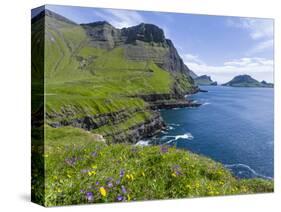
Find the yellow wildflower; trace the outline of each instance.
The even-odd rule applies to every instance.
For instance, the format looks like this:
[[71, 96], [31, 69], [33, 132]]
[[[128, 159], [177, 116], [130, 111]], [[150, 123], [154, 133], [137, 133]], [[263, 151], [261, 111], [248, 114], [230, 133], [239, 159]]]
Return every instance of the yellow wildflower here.
[[131, 199], [130, 195], [128, 193], [127, 198], [127, 200], [130, 201]]
[[93, 171], [89, 171], [88, 174], [89, 176], [93, 176], [97, 174], [96, 173], [93, 169]]
[[129, 181], [131, 177], [129, 174], [126, 174], [126, 177]]
[[174, 171], [171, 175], [174, 177], [176, 177], [177, 176], [175, 172]]
[[132, 180], [134, 180], [134, 178], [133, 174], [130, 174], [131, 181]]
[[104, 187], [100, 187], [99, 191], [100, 191], [101, 194], [104, 198], [107, 194], [107, 193]]

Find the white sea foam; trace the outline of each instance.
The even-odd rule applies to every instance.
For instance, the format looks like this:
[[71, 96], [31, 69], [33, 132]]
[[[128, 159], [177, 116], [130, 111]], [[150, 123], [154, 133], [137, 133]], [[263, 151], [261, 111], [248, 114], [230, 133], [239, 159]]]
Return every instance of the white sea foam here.
[[149, 146], [150, 144], [150, 140], [142, 140], [138, 141], [135, 145], [138, 146]]
[[168, 130], [173, 130], [175, 128], [172, 126], [168, 126]]
[[212, 103], [206, 102], [201, 105], [205, 106], [203, 105], [208, 105]]
[[[239, 164], [226, 164], [225, 167], [231, 170], [234, 168], [242, 168], [246, 169], [256, 177], [265, 178], [263, 179], [268, 179], [272, 180], [272, 177], [269, 177], [258, 173], [253, 169], [249, 166], [245, 164], [237, 163]], [[241, 174], [244, 172], [242, 171], [237, 172], [240, 174]]]
[[185, 133], [185, 134], [173, 136], [163, 136], [162, 138], [163, 140], [168, 138], [172, 138], [165, 143], [168, 144], [174, 141], [177, 141], [179, 139], [192, 140], [194, 138], [192, 134], [190, 133]]
[[168, 124], [171, 126], [180, 126], [180, 124], [172, 123]]

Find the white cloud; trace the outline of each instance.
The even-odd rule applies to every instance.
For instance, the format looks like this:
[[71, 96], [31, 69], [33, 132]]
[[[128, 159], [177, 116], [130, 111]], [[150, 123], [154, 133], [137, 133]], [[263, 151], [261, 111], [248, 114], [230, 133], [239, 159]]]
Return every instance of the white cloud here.
[[[273, 64], [273, 60], [263, 58], [253, 57], [252, 58], [248, 57], [242, 58], [226, 61], [221, 65], [213, 66], [214, 65], [209, 65], [205, 63], [196, 56], [190, 55], [190, 53], [188, 57], [184, 56], [183, 55], [183, 59], [186, 65], [198, 75], [210, 75], [214, 81], [218, 81], [218, 83], [224, 83], [230, 80], [235, 76], [243, 74], [248, 74], [260, 81], [265, 80], [273, 83], [273, 71], [274, 67]], [[195, 58], [195, 60], [191, 59]]]
[[204, 61], [200, 60], [198, 55], [187, 54], [183, 54], [182, 57], [185, 62], [193, 63], [202, 64], [204, 63], [202, 62]]
[[244, 53], [249, 56], [252, 55], [263, 52], [266, 50], [274, 49], [273, 48], [274, 43], [273, 38], [274, 30], [273, 21], [272, 19], [268, 19], [248, 18], [228, 18], [227, 21], [227, 25], [231, 27], [234, 27], [246, 30], [248, 31], [251, 38], [255, 43], [253, 47], [248, 50], [248, 51]]
[[107, 21], [115, 27], [118, 28], [128, 27], [140, 24], [140, 23], [144, 22], [144, 18], [137, 12], [136, 11], [122, 10], [106, 9], [104, 9], [99, 12], [97, 12], [96, 10], [95, 15]]
[[249, 35], [250, 35], [252, 39], [256, 40], [264, 38], [268, 38], [272, 39], [273, 35], [273, 20], [269, 19], [246, 18], [230, 18], [228, 19], [227, 20], [227, 25], [233, 27], [244, 29], [249, 31]]
[[265, 51], [267, 49], [271, 49], [273, 50], [274, 43], [273, 39], [268, 39], [270, 40], [265, 40], [258, 43], [247, 52], [247, 55], [251, 55]]

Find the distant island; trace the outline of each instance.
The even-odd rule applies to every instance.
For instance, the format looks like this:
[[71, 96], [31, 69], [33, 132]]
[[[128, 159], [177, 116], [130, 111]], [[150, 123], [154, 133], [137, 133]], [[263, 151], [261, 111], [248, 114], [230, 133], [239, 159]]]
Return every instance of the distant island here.
[[274, 86], [273, 83], [268, 83], [265, 81], [264, 80], [260, 82], [248, 75], [240, 75], [236, 76], [230, 81], [226, 83], [222, 84], [222, 86], [240, 87], [261, 87], [272, 88]]
[[216, 81], [212, 81], [211, 77], [206, 75], [201, 75], [203, 76], [196, 77], [194, 80], [195, 84], [198, 85], [203, 85], [201, 86], [207, 85], [211, 85], [216, 86], [217, 84], [217, 82]]

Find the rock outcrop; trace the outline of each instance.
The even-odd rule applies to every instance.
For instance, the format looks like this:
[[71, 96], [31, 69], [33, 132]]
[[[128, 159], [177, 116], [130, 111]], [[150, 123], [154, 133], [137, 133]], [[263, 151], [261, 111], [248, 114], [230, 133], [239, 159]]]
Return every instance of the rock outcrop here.
[[126, 28], [118, 29], [114, 27], [105, 21], [100, 21], [81, 25], [86, 31], [90, 39], [90, 44], [95, 47], [99, 48], [110, 49], [121, 46], [125, 49], [125, 53], [126, 57], [130, 60], [142, 61], [153, 60], [157, 65], [166, 70], [173, 72], [179, 72], [185, 74], [189, 81], [193, 84], [193, 80], [191, 76], [196, 76], [184, 63], [173, 44], [171, 40], [165, 38], [164, 31], [160, 28], [155, 25], [151, 24], [142, 23], [136, 26]]
[[200, 76], [194, 79], [195, 84], [198, 85], [205, 86], [212, 85], [216, 86], [217, 84], [217, 82], [213, 81], [212, 81], [211, 77], [206, 75], [201, 75], [203, 76]]
[[[51, 126], [55, 128], [66, 126], [70, 126], [85, 129], [83, 130], [91, 131], [107, 125], [112, 126], [122, 122], [137, 112], [142, 112], [140, 111], [127, 111], [123, 110], [121, 111], [104, 114], [101, 114], [92, 116], [88, 116], [67, 120], [64, 119], [61, 114], [47, 114], [47, 123]], [[136, 143], [141, 139], [145, 137], [150, 137], [155, 135], [165, 128], [165, 124], [159, 112], [154, 110], [151, 117], [142, 123], [138, 123], [126, 129], [119, 130], [115, 130], [103, 135], [106, 139], [115, 143], [119, 143], [126, 141], [132, 143]], [[62, 121], [50, 121], [55, 119], [59, 119]]]
[[223, 86], [240, 87], [273, 87], [273, 85], [272, 83], [268, 83], [264, 81], [260, 82], [248, 75], [240, 75], [236, 76], [230, 81], [224, 84], [222, 84]]

